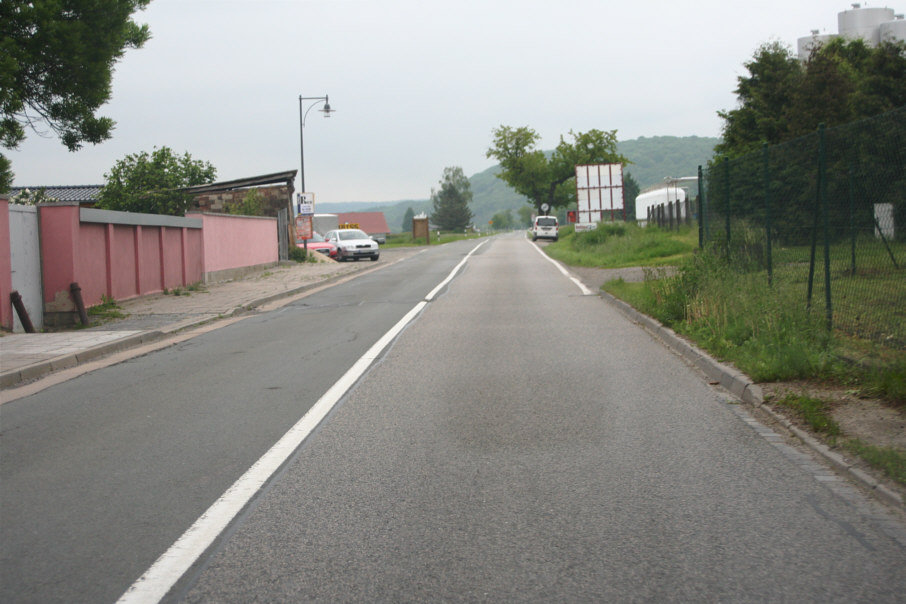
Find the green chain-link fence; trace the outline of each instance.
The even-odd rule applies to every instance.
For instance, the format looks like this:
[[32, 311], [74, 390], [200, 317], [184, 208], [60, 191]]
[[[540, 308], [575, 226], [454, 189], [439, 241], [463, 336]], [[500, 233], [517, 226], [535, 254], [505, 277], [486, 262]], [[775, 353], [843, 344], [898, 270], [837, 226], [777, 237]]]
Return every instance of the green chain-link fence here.
[[800, 289], [802, 302], [815, 312], [823, 312], [830, 327], [847, 334], [899, 349], [906, 349], [906, 107], [879, 116], [835, 128], [818, 127], [817, 133], [737, 158], [718, 160], [699, 173], [700, 244], [725, 255], [737, 270], [764, 272], [766, 287]]

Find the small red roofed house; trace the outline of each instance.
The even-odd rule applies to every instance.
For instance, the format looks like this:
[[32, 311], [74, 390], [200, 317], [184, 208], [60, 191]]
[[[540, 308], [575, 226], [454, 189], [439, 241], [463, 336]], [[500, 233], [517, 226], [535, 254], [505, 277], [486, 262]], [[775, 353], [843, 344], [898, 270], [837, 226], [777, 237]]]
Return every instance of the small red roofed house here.
[[343, 213], [337, 213], [339, 224], [341, 228], [346, 224], [357, 224], [359, 229], [363, 230], [367, 234], [373, 237], [386, 237], [390, 232], [385, 216], [383, 212], [347, 212]]

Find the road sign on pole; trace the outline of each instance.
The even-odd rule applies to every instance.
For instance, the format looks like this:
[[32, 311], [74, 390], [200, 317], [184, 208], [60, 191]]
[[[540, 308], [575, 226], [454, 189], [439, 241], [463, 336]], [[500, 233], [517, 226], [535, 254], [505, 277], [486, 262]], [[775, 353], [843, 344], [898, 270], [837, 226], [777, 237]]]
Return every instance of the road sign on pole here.
[[307, 240], [312, 238], [312, 215], [299, 214], [295, 217], [296, 235], [296, 244], [304, 244], [307, 250]]
[[304, 215], [314, 215], [314, 193], [304, 193], [297, 193], [297, 213]]

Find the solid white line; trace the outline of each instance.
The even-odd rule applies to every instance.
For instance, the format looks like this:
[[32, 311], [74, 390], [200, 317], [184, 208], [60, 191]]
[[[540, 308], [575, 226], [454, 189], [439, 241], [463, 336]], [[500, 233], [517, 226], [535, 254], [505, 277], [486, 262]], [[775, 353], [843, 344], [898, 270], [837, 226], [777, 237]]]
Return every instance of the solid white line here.
[[529, 243], [546, 259], [556, 266], [560, 271], [564, 275], [567, 277], [577, 285], [581, 291], [583, 295], [595, 295], [584, 284], [568, 272], [560, 263], [549, 256], [535, 243], [530, 241]]
[[119, 599], [119, 603], [146, 603], [159, 602], [241, 511], [261, 488], [303, 442], [394, 339], [421, 311], [443, 286], [449, 283], [472, 254], [483, 245], [484, 241], [471, 251], [425, 299], [417, 304], [371, 347], [315, 404], [294, 426], [257, 461], [163, 554], [152, 565]]

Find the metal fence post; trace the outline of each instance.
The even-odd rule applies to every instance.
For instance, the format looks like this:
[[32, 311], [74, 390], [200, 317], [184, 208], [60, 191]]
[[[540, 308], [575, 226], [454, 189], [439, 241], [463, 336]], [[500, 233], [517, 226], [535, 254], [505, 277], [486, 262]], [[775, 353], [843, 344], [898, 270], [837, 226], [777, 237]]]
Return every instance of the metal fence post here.
[[857, 231], [855, 223], [855, 203], [854, 178], [852, 166], [849, 166], [848, 171], [849, 214], [849, 224], [851, 244], [851, 266], [850, 271], [852, 276], [856, 276], [856, 233]]
[[725, 220], [726, 236], [727, 256], [727, 260], [730, 261], [730, 247], [731, 243], [730, 224], [730, 190], [729, 167], [729, 158], [725, 157], [723, 162], [724, 168], [725, 185], [724, 189], [725, 197]]
[[826, 319], [828, 331], [832, 328], [832, 308], [831, 285], [829, 212], [827, 192], [826, 138], [825, 124], [821, 123], [819, 127], [819, 187], [821, 199], [821, 205], [823, 216], [824, 246]]
[[698, 220], [699, 242], [699, 248], [703, 250], [704, 244], [704, 230], [705, 208], [705, 199], [703, 181], [703, 173], [702, 166], [698, 165], [698, 200]]
[[772, 255], [771, 214], [770, 191], [769, 152], [767, 143], [762, 143], [763, 157], [764, 194], [765, 212], [766, 257], [769, 288], [773, 284]]

